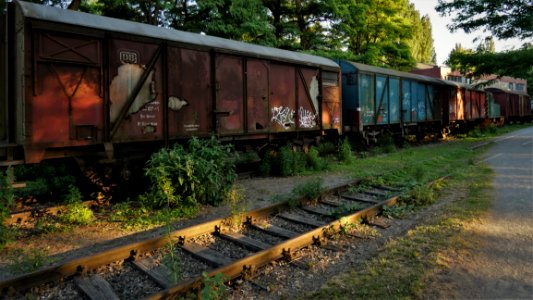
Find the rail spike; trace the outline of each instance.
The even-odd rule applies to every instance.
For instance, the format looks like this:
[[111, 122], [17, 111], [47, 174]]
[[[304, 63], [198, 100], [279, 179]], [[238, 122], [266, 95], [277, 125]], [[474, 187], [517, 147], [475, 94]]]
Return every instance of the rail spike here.
[[243, 267], [242, 276], [243, 280], [249, 280], [253, 278], [254, 271], [255, 271], [253, 266], [251, 265], [243, 265]]
[[283, 248], [282, 251], [282, 255], [285, 260], [290, 261], [292, 260], [292, 256], [291, 249], [289, 248]]

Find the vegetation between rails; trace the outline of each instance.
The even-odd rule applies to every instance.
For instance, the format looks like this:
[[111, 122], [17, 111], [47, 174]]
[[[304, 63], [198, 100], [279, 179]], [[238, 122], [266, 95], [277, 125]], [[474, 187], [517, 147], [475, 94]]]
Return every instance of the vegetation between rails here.
[[489, 184], [492, 173], [486, 166], [471, 165], [454, 174], [454, 178], [448, 184], [448, 189], [464, 190], [465, 194], [460, 201], [456, 201], [443, 209], [443, 214], [430, 224], [419, 226], [408, 232], [406, 236], [389, 241], [380, 254], [356, 270], [335, 277], [328, 281], [319, 291], [304, 298], [323, 299], [326, 295], [328, 299], [409, 299], [419, 297], [424, 289], [424, 280], [434, 269], [439, 267], [439, 253], [451, 248], [460, 248], [466, 246], [457, 237], [462, 231], [464, 227], [464, 222], [475, 220], [485, 213], [490, 205], [490, 188]]

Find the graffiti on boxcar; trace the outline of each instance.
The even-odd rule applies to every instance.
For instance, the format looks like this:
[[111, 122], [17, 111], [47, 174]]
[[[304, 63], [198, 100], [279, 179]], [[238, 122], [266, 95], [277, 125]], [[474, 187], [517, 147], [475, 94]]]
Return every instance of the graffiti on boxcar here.
[[317, 121], [318, 114], [315, 114], [311, 111], [307, 110], [300, 106], [299, 111], [299, 126], [302, 128], [312, 128], [316, 126], [317, 124], [316, 119]]
[[291, 125], [295, 124], [294, 120], [294, 116], [295, 112], [292, 108], [288, 107], [281, 106], [279, 107], [273, 107], [272, 110], [272, 116], [271, 121], [276, 123], [282, 126], [286, 129], [289, 129]]
[[[110, 86], [110, 96], [111, 102], [110, 113], [111, 121], [115, 122], [117, 119], [123, 106], [126, 105], [126, 101], [145, 70], [142, 66], [133, 64], [126, 63], [118, 67], [118, 74], [113, 79]], [[155, 84], [153, 79], [154, 75], [154, 71], [151, 71], [134, 101], [128, 111], [128, 115], [134, 114], [142, 110], [146, 117], [149, 115], [155, 117], [159, 110], [159, 102], [153, 102], [156, 97]], [[146, 104], [151, 103], [151, 105]]]

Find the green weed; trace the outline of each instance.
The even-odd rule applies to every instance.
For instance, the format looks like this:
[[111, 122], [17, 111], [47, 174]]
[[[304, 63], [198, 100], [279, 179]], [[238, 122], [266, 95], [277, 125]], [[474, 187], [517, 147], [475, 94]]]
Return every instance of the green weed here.
[[339, 147], [338, 154], [339, 161], [349, 164], [353, 162], [355, 158], [352, 152], [352, 148], [348, 138], [345, 138]]
[[20, 249], [16, 249], [9, 252], [8, 258], [11, 263], [9, 267], [10, 271], [15, 274], [19, 274], [28, 273], [39, 269], [45, 265], [53, 262], [46, 251], [39, 249], [32, 249], [28, 250]]
[[203, 281], [204, 285], [201, 291], [201, 299], [206, 300], [215, 300], [226, 299], [229, 293], [224, 284], [227, 279], [228, 278], [221, 273], [217, 273], [214, 277], [209, 277], [205, 271], [202, 275], [203, 277]]
[[249, 204], [247, 200], [244, 195], [244, 191], [234, 186], [228, 193], [225, 199], [225, 203], [230, 209], [230, 216], [227, 220], [228, 224], [227, 225], [231, 227], [240, 227], [244, 223], [245, 219], [245, 214], [249, 208]]
[[306, 182], [298, 185], [294, 187], [292, 193], [296, 196], [300, 198], [304, 198], [308, 200], [317, 200], [321, 193], [323, 188], [322, 187], [323, 182], [322, 178], [312, 178]]

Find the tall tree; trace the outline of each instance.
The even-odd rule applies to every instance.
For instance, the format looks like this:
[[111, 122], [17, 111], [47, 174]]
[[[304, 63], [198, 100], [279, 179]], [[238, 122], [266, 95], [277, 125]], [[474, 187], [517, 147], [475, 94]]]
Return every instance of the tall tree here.
[[411, 48], [412, 55], [417, 62], [426, 63], [436, 63], [436, 56], [434, 46], [433, 47], [432, 28], [431, 21], [427, 15], [421, 17], [419, 12], [415, 8], [414, 4], [409, 4], [409, 5], [406, 11], [406, 15], [410, 20], [413, 27], [412, 32], [413, 32], [412, 36], [407, 42]]
[[338, 51], [345, 48], [356, 56], [358, 61], [374, 65], [392, 67], [398, 69], [409, 69], [415, 62], [407, 42], [412, 36], [412, 25], [405, 12], [408, 6], [408, 0], [397, 1], [393, 0], [334, 0], [332, 5], [335, 17], [332, 23], [332, 44]]
[[[454, 23], [450, 26], [451, 30], [462, 29], [466, 32], [481, 28], [492, 33], [495, 37], [503, 39], [517, 37], [529, 42], [533, 36], [533, 6], [530, 0], [473, 0], [469, 1], [459, 0], [439, 0], [439, 5], [435, 8], [443, 15], [454, 14]], [[462, 53], [451, 53], [447, 63], [453, 67], [459, 66], [468, 71], [470, 75], [475, 77], [486, 75], [508, 76], [528, 79], [528, 90], [533, 92], [533, 48], [530, 43], [526, 42], [521, 49], [497, 53], [493, 53], [484, 49]]]
[[497, 38], [504, 39], [515, 37], [525, 39], [533, 37], [533, 4], [531, 0], [471, 0], [467, 1], [463, 0], [439, 0], [436, 10], [443, 15], [448, 15], [453, 16], [453, 22], [449, 27], [452, 32], [458, 29], [462, 29], [467, 33], [480, 29], [492, 32]]

